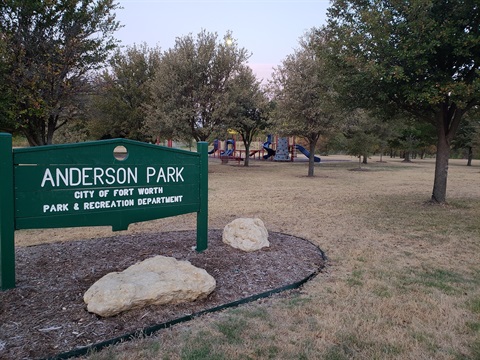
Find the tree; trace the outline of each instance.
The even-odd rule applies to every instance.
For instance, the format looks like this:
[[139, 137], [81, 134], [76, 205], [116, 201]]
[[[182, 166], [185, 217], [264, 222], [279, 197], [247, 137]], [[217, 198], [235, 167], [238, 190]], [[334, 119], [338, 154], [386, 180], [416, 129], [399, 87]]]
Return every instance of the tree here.
[[403, 127], [397, 138], [398, 143], [404, 152], [404, 162], [411, 162], [412, 157], [416, 157], [419, 152], [422, 159], [424, 157], [427, 149], [435, 144], [436, 133], [435, 128], [432, 124], [424, 122], [412, 121], [412, 119], [406, 119]]
[[446, 199], [448, 164], [452, 141], [465, 113], [480, 102], [480, 40], [480, 8], [477, 1], [470, 0], [460, 1], [417, 0], [413, 2], [378, 0], [334, 0], [329, 10], [328, 25], [331, 31], [334, 61], [342, 75], [342, 82], [345, 86], [342, 92], [350, 101], [366, 108], [387, 107], [409, 112], [418, 121], [425, 121], [435, 125], [437, 133], [437, 151], [434, 183], [431, 202], [444, 203]]
[[7, 52], [5, 56], [7, 71], [2, 74], [1, 82], [7, 87], [12, 95], [7, 106], [7, 111], [10, 116], [7, 122], [1, 121], [2, 130], [23, 133], [31, 146], [52, 144], [54, 132], [76, 116], [76, 98], [87, 90], [87, 76], [91, 70], [99, 69], [104, 63], [110, 51], [117, 45], [112, 35], [120, 26], [115, 20], [114, 10], [119, 6], [111, 0], [88, 1], [84, 0], [5, 0], [0, 3], [0, 33], [5, 40]]
[[[4, 130], [8, 129], [11, 133], [15, 128], [15, 124], [9, 108], [13, 98], [11, 89], [8, 87], [4, 81], [0, 81], [0, 130]], [[9, 53], [7, 49], [6, 37], [0, 33], [0, 80], [5, 79], [8, 74]]]
[[91, 128], [93, 136], [100, 138], [120, 137], [143, 141], [152, 137], [147, 135], [144, 128], [145, 111], [144, 106], [150, 98], [148, 84], [154, 77], [155, 71], [160, 62], [160, 50], [156, 48], [149, 49], [146, 44], [130, 46], [123, 50], [117, 49], [109, 61], [109, 67], [96, 80], [96, 90], [92, 105], [93, 119]]
[[177, 39], [173, 48], [166, 51], [163, 55], [150, 88], [151, 100], [151, 105], [147, 106], [148, 112], [147, 121], [149, 129], [166, 134], [173, 138], [187, 140], [206, 141], [215, 130], [225, 121], [228, 97], [227, 93], [232, 79], [248, 59], [247, 50], [238, 47], [236, 41], [232, 39], [231, 33], [227, 33], [222, 41], [218, 41], [218, 35], [214, 33], [209, 33], [203, 30], [194, 38], [191, 34]]
[[241, 137], [244, 144], [246, 153], [244, 161], [244, 166], [249, 166], [249, 158], [250, 146], [258, 132], [265, 129], [268, 124], [268, 113], [269, 103], [265, 93], [261, 87], [261, 82], [257, 80], [250, 67], [244, 66], [234, 78], [228, 92], [229, 96], [228, 103], [230, 108], [227, 114], [227, 124], [228, 128], [235, 130]]
[[461, 123], [457, 133], [457, 135], [453, 142], [453, 150], [465, 150], [467, 159], [467, 166], [471, 166], [473, 158], [473, 151], [474, 147], [478, 146], [480, 129], [479, 113], [478, 109], [474, 109], [476, 110], [468, 114], [463, 122]]
[[401, 121], [396, 122], [391, 119], [380, 119], [377, 117], [372, 117], [373, 121], [370, 125], [369, 129], [371, 134], [374, 134], [375, 138], [375, 152], [378, 152], [380, 155], [380, 162], [383, 162], [383, 156], [390, 143], [400, 132], [403, 125]]
[[314, 44], [312, 41], [313, 31], [304, 36], [300, 43], [300, 47], [294, 54], [287, 56], [280, 66], [275, 69], [271, 83], [272, 91], [276, 105], [274, 120], [280, 132], [285, 135], [297, 135], [308, 141], [310, 155], [309, 159], [308, 176], [314, 176], [314, 156], [317, 143], [321, 135], [327, 135], [336, 127], [337, 123], [335, 100], [335, 94], [333, 90], [333, 76], [325, 60], [325, 51], [329, 48], [325, 37], [319, 37], [319, 42]]
[[361, 167], [362, 158], [363, 156], [363, 163], [367, 164], [368, 157], [373, 154], [376, 147], [380, 145], [380, 135], [382, 135], [380, 131], [383, 129], [383, 125], [380, 121], [361, 109], [358, 109], [348, 114], [344, 129], [344, 133], [346, 141], [346, 149], [348, 154], [359, 158], [359, 167]]
[[373, 148], [375, 143], [375, 138], [370, 134], [361, 131], [357, 131], [348, 139], [347, 144], [347, 154], [358, 157], [359, 161], [359, 169], [361, 169], [362, 157], [363, 156], [364, 161], [362, 162], [366, 164], [366, 158], [373, 152]]

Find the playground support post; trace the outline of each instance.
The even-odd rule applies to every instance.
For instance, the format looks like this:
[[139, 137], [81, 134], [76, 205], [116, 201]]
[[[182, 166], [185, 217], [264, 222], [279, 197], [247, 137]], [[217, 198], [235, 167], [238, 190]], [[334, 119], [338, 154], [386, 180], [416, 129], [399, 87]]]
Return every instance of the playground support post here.
[[14, 211], [13, 176], [12, 135], [0, 132], [0, 174], [2, 174], [0, 177], [0, 290], [5, 290], [15, 287], [15, 261], [14, 238]]
[[196, 249], [198, 253], [207, 249], [208, 239], [208, 142], [197, 142], [197, 151], [200, 155], [200, 177], [199, 186], [200, 208], [197, 214], [197, 244]]

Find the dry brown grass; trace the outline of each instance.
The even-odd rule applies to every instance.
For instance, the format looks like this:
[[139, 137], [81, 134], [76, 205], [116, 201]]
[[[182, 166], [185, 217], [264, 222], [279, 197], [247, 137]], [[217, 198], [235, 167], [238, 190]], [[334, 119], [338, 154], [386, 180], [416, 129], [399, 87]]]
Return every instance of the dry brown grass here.
[[[324, 250], [329, 258], [327, 270], [305, 285], [301, 292], [258, 302], [235, 309], [199, 318], [185, 325], [178, 325], [151, 338], [119, 345], [90, 356], [89, 359], [383, 359], [480, 359], [480, 167], [478, 161], [471, 167], [465, 166], [466, 161], [452, 160], [449, 172], [448, 194], [449, 206], [426, 205], [433, 183], [434, 160], [419, 160], [407, 165], [396, 159], [385, 159], [387, 163], [378, 163], [374, 157], [366, 167], [370, 171], [347, 171], [357, 166], [355, 158], [350, 162], [333, 162], [343, 158], [329, 155], [316, 169], [316, 178], [306, 178], [307, 163], [252, 162], [250, 168], [211, 161], [209, 181], [209, 224], [211, 228], [221, 228], [236, 217], [260, 217], [271, 231], [283, 232], [308, 239]], [[111, 234], [108, 228], [90, 228], [84, 229], [19, 231], [16, 235], [17, 246], [68, 239], [94, 238]], [[195, 229], [195, 216], [187, 215], [133, 225], [128, 232], [168, 231]]]

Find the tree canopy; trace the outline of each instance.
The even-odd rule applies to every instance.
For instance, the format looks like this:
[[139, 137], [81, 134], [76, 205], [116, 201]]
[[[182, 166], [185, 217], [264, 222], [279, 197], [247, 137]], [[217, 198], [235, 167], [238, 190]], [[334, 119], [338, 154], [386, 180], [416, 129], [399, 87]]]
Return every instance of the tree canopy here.
[[461, 120], [465, 113], [480, 102], [480, 10], [477, 0], [455, 1], [429, 0], [402, 1], [382, 0], [334, 0], [329, 10], [328, 26], [331, 31], [334, 61], [342, 75], [343, 93], [350, 101], [358, 106], [369, 108], [379, 107], [407, 111], [419, 121], [428, 121], [436, 126], [438, 136], [435, 178], [432, 196], [432, 202], [445, 202], [450, 145]]
[[9, 90], [8, 101], [3, 104], [2, 114], [8, 114], [0, 119], [0, 130], [23, 133], [31, 146], [52, 144], [54, 132], [75, 116], [77, 105], [76, 97], [87, 90], [87, 76], [90, 71], [102, 67], [111, 49], [117, 45], [112, 35], [119, 27], [114, 12], [119, 6], [111, 0], [54, 0], [50, 1], [34, 0], [5, 0], [0, 3], [0, 34], [6, 45], [2, 58], [6, 70], [0, 73], [2, 85]]
[[276, 107], [274, 118], [278, 130], [285, 135], [294, 135], [302, 137], [308, 141], [310, 154], [308, 176], [314, 176], [314, 153], [317, 142], [321, 135], [327, 135], [339, 124], [336, 115], [338, 111], [335, 101], [336, 94], [333, 89], [333, 76], [326, 62], [326, 57], [328, 46], [325, 38], [319, 37], [317, 43], [313, 42], [313, 32], [305, 35], [300, 42], [300, 48], [293, 54], [286, 57], [280, 66], [274, 70], [271, 87]]
[[95, 94], [91, 111], [93, 119], [91, 129], [93, 135], [97, 138], [112, 138], [119, 137], [137, 140], [151, 140], [153, 136], [149, 136], [144, 129], [145, 115], [144, 105], [148, 103], [150, 97], [148, 85], [153, 78], [160, 61], [160, 49], [156, 48], [151, 49], [145, 44], [129, 46], [122, 50], [118, 48], [109, 60], [109, 67], [96, 78], [95, 85]]
[[227, 112], [227, 119], [226, 124], [228, 128], [236, 131], [241, 137], [244, 143], [246, 153], [244, 161], [244, 166], [249, 166], [249, 150], [251, 144], [258, 132], [265, 129], [268, 125], [270, 104], [265, 92], [262, 88], [261, 82], [257, 80], [250, 67], [244, 65], [234, 78], [228, 92], [229, 96], [228, 104], [230, 104], [230, 108]]
[[248, 59], [249, 55], [245, 49], [239, 48], [231, 33], [227, 33], [221, 41], [216, 33], [210, 33], [203, 30], [195, 38], [192, 34], [177, 38], [174, 47], [164, 52], [151, 85], [151, 104], [148, 108], [148, 124], [150, 131], [176, 139], [206, 141], [215, 130], [224, 122], [228, 108], [228, 89], [233, 78]]

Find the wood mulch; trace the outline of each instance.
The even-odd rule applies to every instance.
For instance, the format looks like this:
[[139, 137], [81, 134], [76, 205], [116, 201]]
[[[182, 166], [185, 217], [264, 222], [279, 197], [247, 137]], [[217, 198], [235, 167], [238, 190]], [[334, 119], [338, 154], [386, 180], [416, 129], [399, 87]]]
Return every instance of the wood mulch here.
[[[306, 240], [281, 233], [269, 233], [270, 247], [251, 253], [246, 253], [226, 245], [221, 240], [222, 230], [209, 230], [209, 248], [200, 254], [195, 251], [196, 233], [192, 231], [124, 235], [96, 239], [39, 245], [16, 249], [16, 259], [17, 277], [16, 288], [0, 292], [0, 359], [32, 359], [45, 358], [138, 331], [144, 328], [169, 321], [297, 282], [319, 272], [324, 266], [324, 258], [320, 249]], [[190, 261], [194, 265], [204, 269], [217, 280], [217, 288], [208, 298], [185, 304], [152, 306], [125, 312], [111, 318], [102, 318], [87, 311], [83, 299], [83, 293], [96, 281], [109, 272], [121, 271], [133, 264], [156, 255], [162, 255]]]

